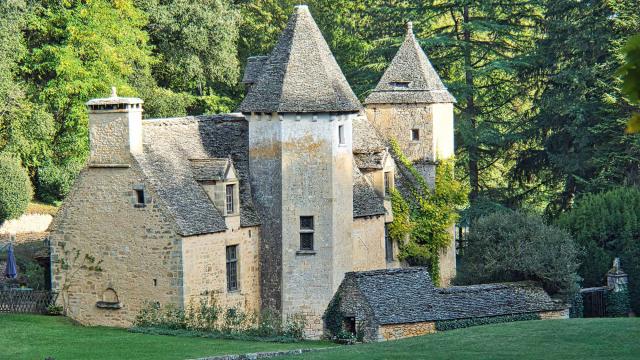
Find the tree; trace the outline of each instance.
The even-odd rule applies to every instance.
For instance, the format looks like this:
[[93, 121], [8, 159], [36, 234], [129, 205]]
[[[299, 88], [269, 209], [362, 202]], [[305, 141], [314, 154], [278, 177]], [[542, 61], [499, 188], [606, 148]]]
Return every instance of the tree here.
[[[624, 49], [626, 57], [626, 61], [621, 70], [624, 82], [622, 91], [628, 96], [630, 101], [640, 106], [640, 35], [635, 35], [637, 36], [630, 37], [628, 42]], [[635, 113], [629, 123], [627, 131], [635, 133], [640, 131], [640, 113]]]
[[557, 224], [566, 229], [572, 234], [578, 244], [584, 248], [584, 252], [580, 258], [581, 264], [578, 272], [584, 279], [584, 287], [603, 286], [606, 282], [606, 275], [615, 257], [620, 257], [623, 270], [629, 275], [629, 289], [634, 311], [640, 312], [640, 190], [634, 187], [621, 187], [606, 192], [595, 194], [589, 194], [579, 198], [574, 207], [558, 219]]
[[26, 171], [21, 165], [19, 160], [12, 156], [7, 154], [0, 154], [0, 223], [6, 220], [17, 218], [21, 216], [25, 211], [32, 197], [33, 193], [29, 177]]
[[623, 184], [638, 183], [640, 148], [640, 139], [623, 133], [633, 107], [620, 91], [622, 84], [616, 73], [621, 64], [620, 49], [628, 34], [640, 31], [640, 16], [637, 11], [638, 4], [636, 0], [609, 1], [593, 0], [580, 1], [562, 0], [549, 2], [545, 25], [548, 35], [538, 43], [536, 66], [531, 72], [538, 75], [541, 95], [534, 104], [538, 110], [524, 128], [523, 135], [531, 140], [530, 145], [520, 151], [515, 179], [536, 179], [539, 184], [557, 188], [547, 209], [550, 216], [555, 217], [558, 213], [571, 207], [576, 195], [604, 190]]
[[577, 290], [579, 278], [577, 274], [579, 249], [569, 234], [562, 229], [544, 224], [540, 217], [512, 211], [495, 213], [480, 218], [470, 232], [464, 254], [461, 258], [456, 282], [468, 284], [491, 282], [532, 280], [540, 282], [549, 293], [563, 296], [570, 300]]
[[237, 83], [239, 72], [239, 64], [237, 54], [238, 28], [240, 19], [237, 7], [227, 0], [147, 0], [137, 2], [138, 6], [149, 16], [149, 22], [145, 28], [159, 60], [153, 67], [154, 77], [160, 86], [179, 92], [185, 92], [196, 95], [205, 95], [218, 84], [233, 85]]
[[[33, 103], [40, 104], [38, 113], [45, 119], [50, 116], [53, 122], [52, 130], [44, 126], [48, 141], [47, 158], [39, 161], [38, 168], [78, 169], [88, 156], [88, 117], [84, 103], [91, 98], [107, 95], [111, 86], [117, 86], [122, 95], [136, 95], [134, 80], [150, 76], [151, 52], [143, 27], [146, 23], [144, 14], [133, 6], [130, 0], [113, 1], [105, 0], [83, 1], [78, 0], [64, 1], [44, 0], [29, 3], [27, 21], [23, 31], [27, 52], [22, 62], [20, 77], [26, 82], [27, 96]], [[46, 195], [60, 200], [63, 194], [54, 193]], [[37, 183], [42, 181], [36, 171], [35, 176]]]

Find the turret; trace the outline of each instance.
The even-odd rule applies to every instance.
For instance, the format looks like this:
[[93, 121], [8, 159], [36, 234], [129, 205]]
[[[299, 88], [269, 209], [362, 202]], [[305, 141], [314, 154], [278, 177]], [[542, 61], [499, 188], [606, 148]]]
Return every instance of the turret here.
[[118, 167], [129, 166], [131, 162], [131, 155], [142, 153], [142, 99], [118, 97], [114, 86], [110, 98], [93, 99], [85, 103], [89, 111], [89, 118], [90, 152], [89, 165], [96, 167]]
[[352, 271], [352, 238], [353, 187], [352, 120], [362, 108], [346, 80], [306, 6], [296, 8], [270, 57], [249, 62], [248, 93], [239, 109], [249, 120], [249, 147], [251, 183], [254, 200], [263, 217], [261, 257], [263, 306], [280, 312], [284, 315], [305, 314], [308, 320], [307, 336], [318, 337], [322, 330], [321, 316], [347, 271]]

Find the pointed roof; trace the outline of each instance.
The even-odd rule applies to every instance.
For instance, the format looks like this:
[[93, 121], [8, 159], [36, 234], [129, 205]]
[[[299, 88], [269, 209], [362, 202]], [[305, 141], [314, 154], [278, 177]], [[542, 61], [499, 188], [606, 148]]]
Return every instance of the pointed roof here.
[[456, 100], [448, 91], [417, 41], [413, 32], [412, 23], [408, 22], [405, 40], [375, 89], [365, 100], [365, 104], [399, 104], [422, 103], [452, 103]]
[[303, 112], [356, 112], [361, 109], [361, 105], [345, 78], [307, 7], [299, 4], [295, 10], [269, 58], [263, 66], [262, 73], [251, 88], [238, 110], [243, 113], [260, 112], [298, 113]]

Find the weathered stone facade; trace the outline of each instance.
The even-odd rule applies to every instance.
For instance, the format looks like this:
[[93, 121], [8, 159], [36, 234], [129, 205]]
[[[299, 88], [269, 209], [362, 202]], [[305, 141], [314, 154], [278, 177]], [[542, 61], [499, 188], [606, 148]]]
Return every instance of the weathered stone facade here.
[[[53, 222], [49, 236], [52, 250], [53, 290], [60, 292], [59, 301], [66, 302], [68, 315], [84, 325], [129, 326], [146, 301], [158, 301], [162, 304], [173, 303], [182, 305], [182, 239], [152, 190], [148, 189], [144, 207], [135, 207], [134, 187], [145, 184], [145, 178], [136, 163], [132, 162], [129, 168], [101, 168], [89, 167], [81, 172], [71, 192]], [[97, 308], [98, 301], [106, 301], [102, 296], [109, 293], [111, 288], [117, 295], [120, 309]], [[81, 270], [82, 265], [89, 265], [84, 256], [94, 257], [100, 264], [101, 271]], [[62, 261], [70, 268], [64, 270]]]
[[419, 322], [417, 323], [396, 324], [390, 325], [384, 325], [380, 326], [378, 332], [379, 336], [378, 340], [382, 341], [393, 340], [409, 337], [418, 336], [434, 333], [436, 332], [435, 322]]

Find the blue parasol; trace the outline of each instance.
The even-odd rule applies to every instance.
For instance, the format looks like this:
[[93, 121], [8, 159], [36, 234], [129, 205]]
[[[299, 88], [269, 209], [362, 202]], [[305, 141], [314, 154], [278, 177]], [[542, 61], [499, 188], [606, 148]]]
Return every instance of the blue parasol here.
[[13, 249], [13, 245], [11, 243], [8, 245], [7, 256], [7, 262], [5, 271], [5, 275], [7, 278], [14, 279], [17, 277], [17, 268]]

